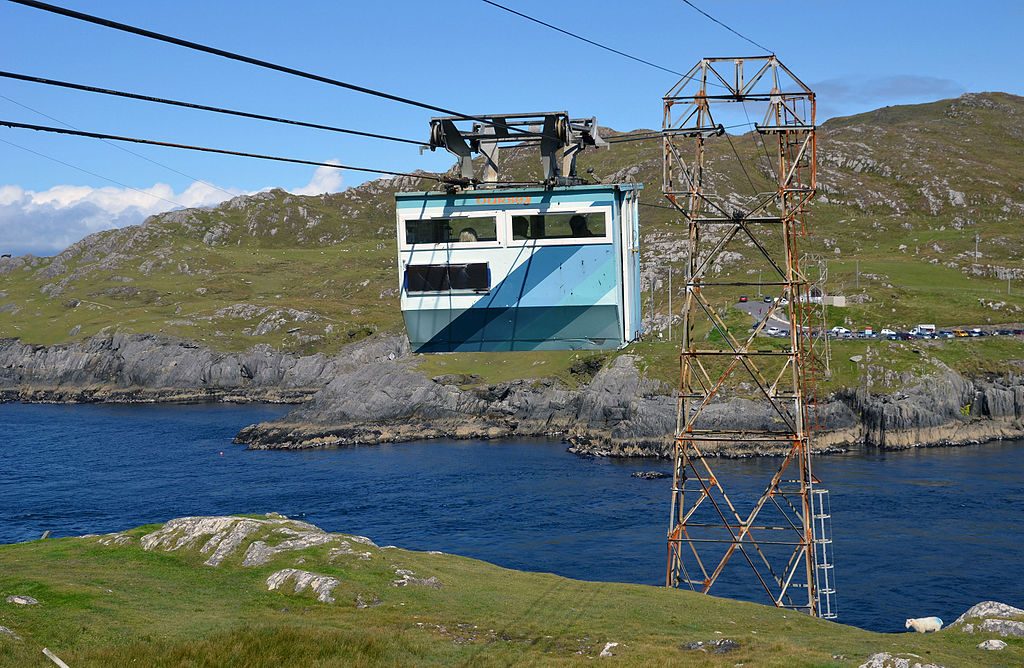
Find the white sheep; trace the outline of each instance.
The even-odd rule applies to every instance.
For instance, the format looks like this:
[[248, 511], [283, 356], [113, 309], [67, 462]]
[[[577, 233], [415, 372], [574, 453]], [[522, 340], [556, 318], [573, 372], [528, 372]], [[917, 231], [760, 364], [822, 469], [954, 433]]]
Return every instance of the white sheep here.
[[943, 621], [937, 617], [927, 617], [923, 618], [918, 618], [906, 619], [905, 628], [914, 630], [919, 633], [936, 632], [942, 629]]

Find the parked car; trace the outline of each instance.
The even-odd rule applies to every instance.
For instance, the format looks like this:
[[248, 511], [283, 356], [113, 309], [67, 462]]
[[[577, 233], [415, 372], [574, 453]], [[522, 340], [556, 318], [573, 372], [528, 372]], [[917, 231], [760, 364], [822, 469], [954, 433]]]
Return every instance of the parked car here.
[[773, 302], [774, 298], [773, 297], [769, 295], [765, 295], [762, 301], [769, 304]]
[[960, 338], [964, 338], [970, 335], [964, 330], [958, 328], [951, 330], [955, 337]]
[[765, 329], [766, 334], [770, 336], [774, 336], [778, 335], [778, 333], [782, 331], [778, 327], [770, 326]]
[[741, 303], [745, 303], [748, 302], [748, 296], [744, 295], [741, 295], [739, 298], [739, 302]]
[[946, 339], [950, 339], [955, 338], [954, 332], [947, 330], [942, 330], [937, 333], [937, 338]]

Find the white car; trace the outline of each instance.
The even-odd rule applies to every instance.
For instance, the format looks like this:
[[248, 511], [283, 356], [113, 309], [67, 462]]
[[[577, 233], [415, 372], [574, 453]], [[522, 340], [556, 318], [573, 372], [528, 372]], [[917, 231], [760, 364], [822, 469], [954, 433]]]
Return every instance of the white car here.
[[897, 335], [895, 331], [888, 328], [884, 328], [880, 330], [879, 335], [881, 337], [885, 337]]
[[851, 330], [847, 328], [839, 326], [836, 326], [829, 330], [829, 334], [833, 337], [838, 337], [851, 334]]

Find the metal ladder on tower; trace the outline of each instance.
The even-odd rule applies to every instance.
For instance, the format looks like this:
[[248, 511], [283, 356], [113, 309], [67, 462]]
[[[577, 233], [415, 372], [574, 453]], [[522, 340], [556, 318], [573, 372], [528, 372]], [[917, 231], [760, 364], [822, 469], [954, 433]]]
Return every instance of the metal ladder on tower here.
[[833, 547], [831, 523], [831, 514], [829, 493], [827, 489], [814, 488], [811, 492], [815, 575], [818, 617], [825, 619], [836, 619], [838, 615], [834, 574]]

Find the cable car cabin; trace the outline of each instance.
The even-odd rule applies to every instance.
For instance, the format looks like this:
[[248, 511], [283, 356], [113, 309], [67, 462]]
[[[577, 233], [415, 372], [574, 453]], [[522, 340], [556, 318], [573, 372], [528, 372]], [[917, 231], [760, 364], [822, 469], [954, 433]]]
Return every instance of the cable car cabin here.
[[472, 190], [451, 194], [424, 192], [396, 194], [402, 312], [413, 351], [421, 352], [561, 350], [615, 349], [637, 339], [641, 330], [638, 216], [639, 184]]

